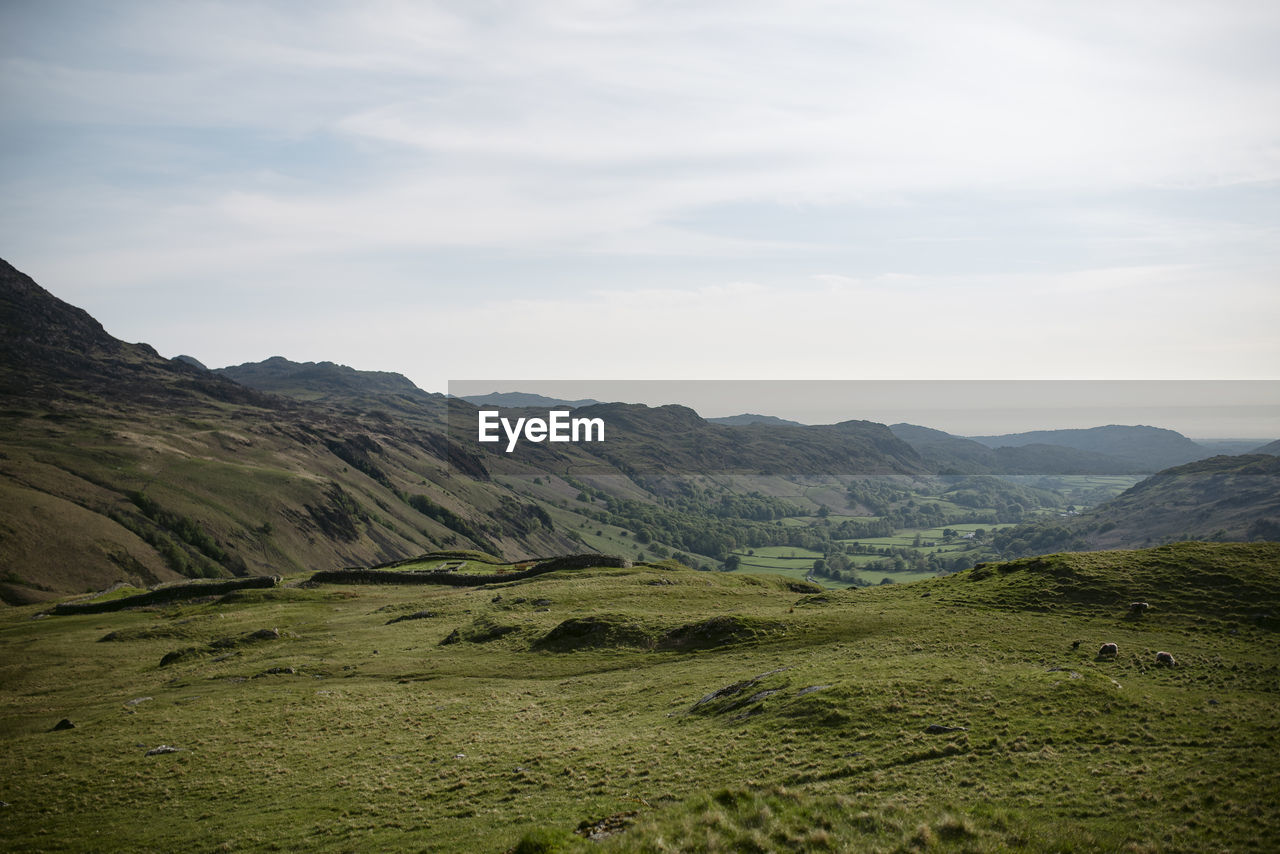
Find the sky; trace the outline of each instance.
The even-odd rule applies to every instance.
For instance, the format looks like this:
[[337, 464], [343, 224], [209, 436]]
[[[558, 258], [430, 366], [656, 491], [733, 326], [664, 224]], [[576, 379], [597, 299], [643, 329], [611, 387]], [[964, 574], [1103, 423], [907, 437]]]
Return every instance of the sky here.
[[115, 336], [218, 367], [280, 356], [402, 373], [431, 392], [458, 378], [781, 380], [1267, 380], [1280, 378], [1280, 3], [1259, 0], [1091, 2], [818, 2], [560, 0], [520, 2], [212, 2], [4, 0], [0, 11], [0, 255], [59, 297], [90, 312]]

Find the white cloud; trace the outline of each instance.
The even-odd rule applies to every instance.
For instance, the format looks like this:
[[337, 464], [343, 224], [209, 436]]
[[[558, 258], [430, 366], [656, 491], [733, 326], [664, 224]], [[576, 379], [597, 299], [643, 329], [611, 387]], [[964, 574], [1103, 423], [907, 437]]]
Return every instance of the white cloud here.
[[[1092, 377], [1123, 366], [1135, 376], [1248, 375], [1278, 361], [1264, 326], [1280, 319], [1269, 285], [1277, 274], [1274, 203], [1241, 216], [1117, 201], [1152, 187], [1185, 199], [1206, 188], [1250, 185], [1273, 198], [1280, 175], [1280, 6], [1262, 3], [836, 3], [439, 2], [205, 3], [38, 4], [0, 12], [0, 94], [8, 106], [0, 214], [9, 261], [130, 325], [127, 336], [163, 344], [172, 329], [210, 347], [206, 361], [242, 361], [280, 352], [413, 373], [417, 350], [368, 329], [431, 327], [433, 359], [416, 375], [439, 387], [462, 357], [497, 374], [513, 352], [544, 374], [563, 374], [566, 356], [515, 348], [523, 330], [605, 326], [644, 344], [614, 347], [592, 364], [619, 375], [680, 371], [697, 374], [1005, 376], [1007, 371]], [[211, 287], [279, 308], [299, 294], [331, 295], [355, 284], [402, 308], [377, 308], [352, 332], [348, 307], [329, 317], [318, 297], [297, 329], [243, 319], [235, 354], [202, 326], [228, 317], [204, 310], [166, 319], [143, 305], [207, 306]], [[496, 259], [435, 280], [424, 260], [464, 246]], [[502, 330], [491, 351], [465, 344], [473, 329]], [[556, 267], [532, 284], [522, 262]], [[1055, 351], [1044, 358], [1011, 358], [1015, 348]], [[161, 324], [162, 334], [135, 325], [147, 317]]]

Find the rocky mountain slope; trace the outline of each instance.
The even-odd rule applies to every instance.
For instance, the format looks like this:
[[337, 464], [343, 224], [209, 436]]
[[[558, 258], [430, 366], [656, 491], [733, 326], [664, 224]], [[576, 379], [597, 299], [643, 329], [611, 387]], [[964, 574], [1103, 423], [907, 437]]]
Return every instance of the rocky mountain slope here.
[[[449, 546], [480, 547], [509, 555], [572, 552], [574, 543], [554, 530], [544, 513], [488, 479], [482, 466], [448, 441], [440, 398], [390, 381], [380, 409], [368, 406], [376, 391], [310, 402], [259, 391], [181, 360], [164, 359], [148, 346], [117, 341], [86, 313], [55, 298], [7, 263], [0, 268], [0, 306], [4, 323], [0, 358], [0, 598], [14, 602], [103, 587], [115, 581], [148, 584], [180, 578], [266, 574], [380, 562]], [[394, 417], [386, 409], [389, 402], [400, 404]]]

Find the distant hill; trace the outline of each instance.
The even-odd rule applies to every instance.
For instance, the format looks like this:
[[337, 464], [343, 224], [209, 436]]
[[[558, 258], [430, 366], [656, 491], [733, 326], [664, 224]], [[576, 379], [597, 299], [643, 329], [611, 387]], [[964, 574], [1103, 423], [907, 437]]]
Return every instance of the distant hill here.
[[1252, 451], [1252, 453], [1257, 454], [1280, 455], [1280, 440], [1276, 440]]
[[599, 400], [589, 399], [570, 400], [548, 397], [538, 394], [518, 392], [494, 392], [489, 394], [465, 396], [461, 398], [479, 407], [524, 408], [576, 408], [600, 404]]
[[1280, 541], [1280, 456], [1260, 455], [1218, 456], [1167, 469], [1143, 480], [1115, 498], [1079, 516], [1003, 530], [996, 535], [997, 545], [1007, 557], [1067, 550], [1135, 548], [1189, 540], [1230, 541]]
[[[638, 404], [606, 403], [576, 408], [575, 417], [602, 419], [608, 425], [607, 440], [599, 445], [579, 444], [522, 443], [510, 454], [496, 442], [481, 452], [485, 467], [494, 473], [551, 471], [566, 474], [776, 474], [780, 475], [895, 474], [922, 474], [928, 471], [922, 459], [909, 445], [896, 438], [885, 425], [854, 420], [835, 425], [795, 426], [760, 423], [737, 426], [709, 423], [690, 408], [675, 404], [653, 407]], [[450, 433], [459, 442], [476, 435], [478, 410], [458, 398], [450, 410]]]
[[173, 357], [174, 361], [182, 362], [202, 370], [209, 370], [207, 366], [199, 360], [192, 356], [183, 354]]
[[[1148, 473], [1154, 469], [1140, 460], [1133, 454], [1121, 457], [1069, 445], [1017, 440], [1034, 434], [1015, 434], [1010, 445], [998, 445], [961, 437], [930, 428], [903, 423], [893, 425], [890, 430], [918, 451], [932, 471], [947, 474], [1004, 474], [1017, 475], [1056, 474], [1063, 475]], [[1042, 431], [1042, 435], [1048, 436], [1055, 432], [1070, 433], [1074, 431]]]
[[1115, 458], [1130, 466], [1133, 471], [1152, 472], [1210, 456], [1208, 451], [1183, 435], [1172, 430], [1147, 426], [1110, 425], [1086, 429], [1044, 430], [994, 436], [975, 436], [970, 438], [990, 448], [1009, 447], [1021, 447], [1034, 444], [1059, 446]]
[[994, 472], [999, 464], [994, 450], [976, 441], [956, 436], [943, 431], [917, 425], [899, 423], [889, 427], [894, 435], [911, 445], [934, 471], [946, 474], [982, 474]]
[[767, 424], [783, 426], [806, 426], [798, 422], [780, 418], [775, 416], [755, 414], [739, 414], [739, 415], [710, 418], [706, 419], [710, 423], [722, 424], [732, 426], [742, 426], [754, 424]]
[[385, 402], [392, 401], [443, 402], [444, 396], [421, 391], [412, 381], [398, 373], [360, 370], [326, 361], [300, 363], [276, 356], [260, 362], [216, 369], [215, 373], [257, 390], [304, 400], [327, 400], [360, 398], [370, 402], [380, 399]]
[[1265, 455], [1216, 456], [1165, 470], [1141, 482], [1099, 508], [1092, 516], [1100, 524], [1092, 536], [1100, 548], [1119, 542], [1185, 540], [1280, 540], [1280, 457]]
[[1259, 448], [1270, 443], [1267, 439], [1260, 438], [1248, 439], [1208, 439], [1200, 438], [1193, 440], [1205, 450], [1204, 459], [1210, 456], [1229, 455], [1239, 455], [1262, 452]]
[[1121, 458], [1077, 448], [1045, 443], [1031, 443], [1018, 446], [1003, 446], [993, 449], [998, 463], [993, 473], [1025, 475], [1043, 474], [1084, 475], [1133, 474], [1150, 472], [1152, 468], [1130, 458]]

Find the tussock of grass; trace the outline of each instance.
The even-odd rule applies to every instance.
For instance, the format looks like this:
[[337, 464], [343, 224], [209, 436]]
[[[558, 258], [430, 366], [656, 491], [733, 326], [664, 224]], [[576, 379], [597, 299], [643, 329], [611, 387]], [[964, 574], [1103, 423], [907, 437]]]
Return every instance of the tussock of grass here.
[[695, 651], [771, 639], [786, 634], [786, 623], [734, 615], [719, 616], [663, 630], [653, 624], [618, 614], [602, 614], [569, 619], [562, 622], [535, 643], [535, 648], [560, 652], [567, 652], [583, 649], [625, 647], [648, 650]]
[[569, 619], [559, 624], [534, 644], [534, 648], [560, 652], [569, 652], [582, 649], [628, 647], [640, 649], [653, 649], [658, 642], [658, 633], [651, 627], [625, 615], [611, 614], [601, 614]]
[[685, 650], [708, 649], [742, 643], [772, 639], [786, 634], [788, 628], [784, 622], [777, 620], [767, 620], [741, 615], [724, 615], [710, 618], [681, 626], [667, 633], [658, 644], [662, 648]]
[[456, 628], [440, 642], [441, 646], [459, 643], [481, 644], [489, 642], [520, 631], [520, 627], [515, 625], [497, 623], [486, 617], [482, 617], [473, 621], [468, 625]]
[[174, 622], [146, 625], [112, 631], [99, 638], [99, 642], [117, 642], [166, 638], [180, 638], [185, 639], [200, 636], [200, 624], [209, 618], [192, 618]]

